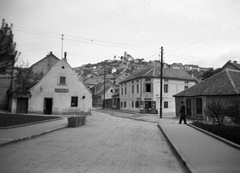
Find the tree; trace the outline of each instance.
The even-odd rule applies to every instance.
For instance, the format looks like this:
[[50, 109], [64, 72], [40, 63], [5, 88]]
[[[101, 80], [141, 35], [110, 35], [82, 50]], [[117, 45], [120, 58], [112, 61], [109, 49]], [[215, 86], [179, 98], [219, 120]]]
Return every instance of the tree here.
[[14, 81], [14, 85], [13, 92], [15, 94], [27, 94], [28, 90], [34, 86], [43, 76], [43, 73], [36, 73], [32, 72], [31, 68], [29, 68], [29, 63], [24, 61], [20, 59], [18, 62], [18, 67], [15, 67]]
[[20, 53], [19, 53], [15, 50], [16, 46], [16, 44], [13, 40], [12, 25], [13, 27], [12, 23], [10, 27], [9, 26], [7, 23], [6, 24], [4, 18], [2, 21], [2, 25], [0, 29], [0, 74], [3, 73], [5, 73], [7, 69], [13, 67], [16, 60], [19, 55], [20, 57]]
[[215, 69], [211, 68], [207, 71], [203, 72], [202, 77], [201, 75], [202, 79], [203, 80], [204, 80], [216, 74], [221, 71], [221, 68], [218, 68], [214, 70]]
[[225, 116], [226, 116], [227, 108], [223, 106], [223, 104], [219, 101], [216, 102], [214, 99], [212, 103], [207, 103], [206, 107], [205, 108], [205, 113], [211, 117], [212, 117], [214, 121], [212, 122], [216, 122], [215, 121], [219, 124], [217, 125], [223, 125], [223, 121]]
[[230, 117], [233, 122], [237, 124], [239, 124], [240, 122], [240, 101], [238, 102], [233, 102], [228, 108], [227, 106], [226, 116]]

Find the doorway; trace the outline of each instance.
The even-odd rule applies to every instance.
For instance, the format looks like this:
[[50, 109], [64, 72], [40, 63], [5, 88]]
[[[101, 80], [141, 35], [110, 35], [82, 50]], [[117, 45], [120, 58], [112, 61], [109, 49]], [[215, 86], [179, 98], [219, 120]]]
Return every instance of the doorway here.
[[44, 98], [44, 114], [52, 114], [52, 107], [53, 99], [51, 98]]
[[186, 99], [186, 115], [189, 117], [191, 117], [191, 99]]
[[28, 98], [17, 98], [17, 108], [16, 112], [19, 113], [27, 113], [28, 111]]

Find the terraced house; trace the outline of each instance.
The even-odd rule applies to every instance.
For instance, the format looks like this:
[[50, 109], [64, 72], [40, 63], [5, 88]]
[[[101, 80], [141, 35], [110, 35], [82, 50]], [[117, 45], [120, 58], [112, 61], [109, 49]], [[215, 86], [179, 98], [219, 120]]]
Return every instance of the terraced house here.
[[[130, 110], [136, 111], [140, 111], [140, 106], [142, 110], [143, 108], [143, 113], [155, 113], [159, 112], [160, 108], [160, 73], [161, 71], [160, 66], [153, 66], [132, 75], [127, 78], [123, 81], [119, 83], [120, 85], [119, 95], [120, 99], [120, 108]], [[167, 68], [163, 68], [163, 85], [162, 89], [163, 97], [163, 113], [175, 113], [175, 101], [173, 95], [193, 86], [195, 84], [195, 80], [184, 70], [180, 69]]]

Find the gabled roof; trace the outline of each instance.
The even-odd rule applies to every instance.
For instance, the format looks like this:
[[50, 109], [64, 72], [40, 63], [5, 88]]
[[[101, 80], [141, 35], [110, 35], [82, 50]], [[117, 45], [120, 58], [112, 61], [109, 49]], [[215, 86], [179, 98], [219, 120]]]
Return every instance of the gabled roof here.
[[239, 70], [240, 70], [240, 64], [237, 63], [237, 61], [230, 62], [232, 61], [230, 60], [221, 68], [224, 69], [228, 67], [228, 66], [232, 66], [234, 69]]
[[38, 61], [32, 65], [31, 65], [30, 69], [31, 68], [36, 65], [48, 58], [51, 57], [49, 58], [53, 58], [57, 60], [58, 61], [60, 61], [60, 59], [55, 56], [51, 51], [47, 56], [46, 54], [46, 57]]
[[44, 75], [42, 79], [31, 88], [29, 90], [30, 92], [35, 88], [44, 80], [45, 80], [45, 78], [52, 72], [50, 71], [54, 71], [56, 67], [57, 68], [62, 63], [66, 64], [69, 68], [70, 69], [69, 72], [72, 73], [73, 77], [80, 82], [81, 82], [82, 85], [91, 93], [93, 92], [87, 87], [86, 86], [81, 80], [78, 76], [77, 74], [68, 63], [66, 59], [64, 58], [62, 59], [54, 65], [46, 75]]
[[[161, 67], [159, 66], [151, 66], [137, 73], [133, 74], [120, 83], [122, 83], [133, 80], [139, 78], [147, 77], [154, 78], [160, 78], [161, 71]], [[163, 68], [163, 78], [175, 79], [184, 80], [188, 80], [195, 81], [185, 70], [179, 69], [167, 68]]]
[[[99, 84], [95, 86], [95, 95], [102, 95], [104, 92], [104, 83], [99, 83]], [[116, 89], [119, 87], [110, 81], [106, 81], [105, 84], [105, 91], [107, 91], [110, 87], [114, 87], [112, 88]]]
[[240, 95], [240, 72], [239, 70], [225, 69], [224, 70], [210, 77], [196, 85], [192, 86], [192, 87], [177, 94], [173, 96], [176, 97], [183, 97], [202, 96], [216, 96], [235, 95]]

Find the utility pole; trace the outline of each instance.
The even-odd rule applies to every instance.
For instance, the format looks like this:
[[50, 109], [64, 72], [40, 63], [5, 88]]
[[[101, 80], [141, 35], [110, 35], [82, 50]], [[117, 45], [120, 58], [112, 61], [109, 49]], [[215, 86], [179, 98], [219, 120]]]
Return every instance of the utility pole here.
[[61, 56], [63, 59], [63, 44], [64, 36], [65, 35], [61, 34], [62, 38], [61, 36], [62, 41], [61, 52]]
[[104, 68], [104, 91], [103, 95], [104, 93], [103, 98], [103, 109], [105, 109], [105, 82], [106, 78], [105, 80], [106, 76], [105, 78], [106, 73], [105, 75], [106, 71], [105, 73], [105, 65]]
[[160, 118], [162, 118], [162, 89], [163, 75], [163, 47], [161, 47], [161, 60], [160, 64], [161, 62], [160, 69]]

